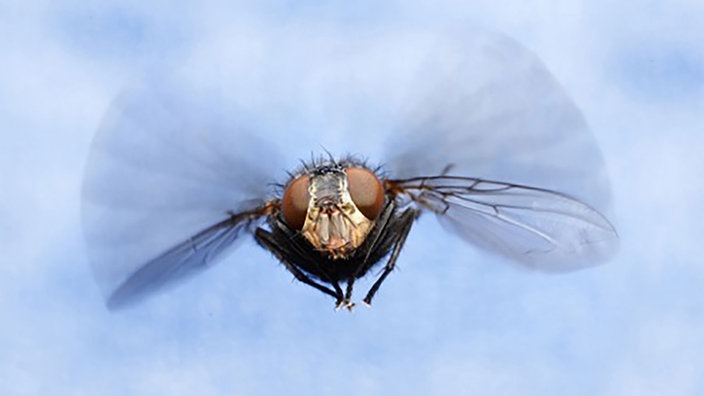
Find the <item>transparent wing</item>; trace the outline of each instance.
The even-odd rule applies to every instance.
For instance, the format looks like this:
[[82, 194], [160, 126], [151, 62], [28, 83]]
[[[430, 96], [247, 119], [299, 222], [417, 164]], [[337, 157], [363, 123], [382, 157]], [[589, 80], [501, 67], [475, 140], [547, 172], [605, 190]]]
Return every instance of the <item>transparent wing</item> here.
[[602, 210], [608, 209], [609, 185], [601, 153], [580, 111], [537, 57], [515, 42], [503, 36], [481, 32], [465, 34], [439, 35], [428, 41], [436, 44], [426, 48], [427, 55], [417, 68], [415, 88], [410, 92], [405, 116], [401, 117], [387, 141], [387, 166], [393, 178], [407, 178], [422, 175], [437, 175], [450, 165], [450, 173], [494, 180], [503, 180], [567, 193]]
[[[223, 107], [206, 95], [198, 95], [185, 89], [169, 89], [166, 85], [150, 86], [125, 93], [112, 105], [92, 143], [83, 184], [82, 219], [88, 254], [94, 274], [106, 296], [110, 296], [146, 263], [145, 274], [158, 269], [177, 270], [165, 267], [164, 261], [188, 245], [177, 245], [204, 229], [214, 230], [205, 238], [216, 238], [212, 243], [224, 246], [243, 233], [240, 226], [224, 227], [223, 219], [229, 218], [230, 214], [250, 211], [262, 206], [270, 193], [270, 185], [282, 168], [276, 164], [278, 157], [266, 141], [254, 135], [258, 125], [237, 116], [237, 108], [228, 108], [230, 113], [217, 112]], [[223, 224], [223, 228], [209, 229], [213, 224]], [[187, 260], [176, 265], [182, 271]], [[130, 290], [140, 283], [132, 284], [124, 290]], [[169, 275], [164, 275], [158, 282], [166, 280]]]
[[266, 213], [262, 210], [258, 210], [251, 213], [246, 213], [233, 216], [201, 231], [185, 240], [145, 263], [133, 273], [109, 296], [107, 302], [109, 309], [117, 309], [138, 301], [145, 296], [167, 286], [175, 283], [205, 269], [226, 251], [249, 225], [260, 216]]
[[[390, 178], [402, 179], [423, 175], [439, 175], [449, 164], [453, 174], [508, 181], [567, 193], [603, 211], [609, 207], [609, 185], [601, 153], [579, 109], [537, 57], [514, 41], [499, 34], [473, 29], [441, 29], [418, 26], [386, 25], [362, 30], [330, 29], [321, 31], [315, 25], [283, 35], [269, 37], [266, 46], [274, 58], [257, 67], [252, 78], [242, 78], [240, 73], [229, 73], [237, 78], [226, 91], [237, 93], [253, 113], [266, 109], [280, 109], [263, 114], [278, 114], [285, 124], [275, 130], [292, 158], [307, 158], [312, 151], [325, 149], [337, 155], [353, 152], [385, 166]], [[296, 144], [288, 144], [291, 140], [282, 134], [294, 135]], [[224, 84], [218, 75], [215, 84]], [[302, 46], [302, 42], [316, 44]]]
[[415, 178], [398, 181], [389, 181], [394, 188], [405, 193], [419, 205], [434, 212], [444, 227], [474, 245], [531, 267], [547, 271], [568, 271], [600, 263], [611, 256], [618, 246], [618, 237], [613, 227], [604, 216], [589, 206], [571, 197], [554, 191], [513, 184], [463, 177], [437, 176]]

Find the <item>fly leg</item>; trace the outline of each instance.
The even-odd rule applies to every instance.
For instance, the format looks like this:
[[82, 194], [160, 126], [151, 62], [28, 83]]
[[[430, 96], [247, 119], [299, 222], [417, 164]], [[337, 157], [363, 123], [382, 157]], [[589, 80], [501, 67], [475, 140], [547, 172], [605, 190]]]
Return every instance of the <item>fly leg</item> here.
[[335, 290], [336, 294], [336, 310], [340, 310], [342, 308], [347, 308], [350, 312], [355, 303], [351, 303], [349, 299], [343, 293], [339, 283], [335, 281], [329, 282], [332, 284]]
[[393, 249], [390, 257], [382, 273], [369, 290], [363, 301], [366, 305], [371, 305], [371, 301], [385, 279], [394, 268], [399, 255], [413, 224], [419, 213], [416, 209], [408, 209], [400, 216], [399, 221], [398, 235], [393, 245]]
[[346, 308], [351, 311], [355, 304], [351, 299], [355, 278], [354, 276], [350, 276], [347, 281], [346, 290], [344, 297], [342, 301], [338, 303], [337, 309]]
[[334, 285], [337, 290], [333, 291], [329, 288], [322, 285], [316, 282], [299, 270], [295, 265], [291, 264], [284, 260], [282, 262], [289, 272], [291, 272], [297, 280], [303, 283], [313, 287], [322, 292], [335, 298], [338, 308], [342, 302], [342, 293], [338, 285]]
[[385, 233], [390, 220], [396, 208], [395, 200], [391, 199], [387, 203], [383, 211], [376, 222], [379, 226], [373, 229], [371, 233], [367, 237], [369, 241], [371, 241], [370, 245], [366, 247], [366, 253], [361, 265], [356, 270], [347, 280], [346, 291], [344, 301], [347, 303], [346, 307], [350, 310], [354, 307], [355, 303], [351, 301], [354, 284], [356, 279], [363, 273], [367, 271], [370, 265], [369, 260], [370, 253], [380, 244], [383, 238], [382, 237]]
[[277, 242], [272, 234], [264, 229], [258, 228], [255, 233], [255, 239], [260, 245], [274, 254], [278, 258], [288, 271], [292, 273], [297, 280], [335, 298], [338, 306], [343, 302], [343, 294], [341, 289], [337, 282], [331, 283], [335, 289], [334, 291], [328, 287], [322, 285], [316, 282], [309, 277], [294, 264], [290, 262], [288, 258], [297, 253], [286, 248]]

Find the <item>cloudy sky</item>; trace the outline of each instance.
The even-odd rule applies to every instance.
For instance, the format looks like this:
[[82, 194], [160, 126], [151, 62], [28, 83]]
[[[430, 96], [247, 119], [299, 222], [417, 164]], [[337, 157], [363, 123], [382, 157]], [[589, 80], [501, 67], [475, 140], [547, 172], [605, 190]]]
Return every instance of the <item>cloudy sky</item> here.
[[[611, 2], [455, 2], [450, 0], [327, 4], [279, 2], [129, 3], [60, 1], [0, 5], [0, 250], [0, 393], [5, 394], [411, 394], [522, 394], [692, 395], [703, 394], [704, 266], [700, 259], [704, 194], [701, 119], [704, 108], [704, 5], [692, 0], [615, 5]], [[579, 107], [590, 126], [610, 178], [612, 197], [606, 210], [621, 236], [620, 251], [608, 264], [561, 276], [523, 271], [450, 238], [430, 216], [422, 218], [407, 242], [399, 269], [390, 276], [371, 309], [360, 307], [354, 313], [335, 312], [329, 299], [298, 283], [267, 253], [247, 241], [220, 264], [183, 285], [126, 310], [112, 313], [105, 308], [102, 292], [91, 271], [81, 227], [81, 186], [93, 137], [115, 96], [142, 80], [163, 79], [217, 92], [222, 103], [268, 110], [276, 93], [293, 101], [284, 88], [295, 78], [289, 67], [327, 44], [308, 40], [317, 32], [353, 38], [351, 46], [375, 47], [367, 32], [379, 26], [396, 26], [407, 32], [444, 30], [448, 25], [480, 27], [507, 34], [539, 57]], [[256, 119], [279, 146], [292, 136], [304, 136], [295, 154], [283, 161], [284, 170], [321, 145], [303, 131], [315, 130], [315, 111], [302, 120], [284, 110]], [[286, 41], [279, 53], [269, 53], [274, 38]], [[349, 120], [335, 114], [325, 121], [338, 126]], [[325, 110], [349, 104], [342, 99], [321, 106]]]

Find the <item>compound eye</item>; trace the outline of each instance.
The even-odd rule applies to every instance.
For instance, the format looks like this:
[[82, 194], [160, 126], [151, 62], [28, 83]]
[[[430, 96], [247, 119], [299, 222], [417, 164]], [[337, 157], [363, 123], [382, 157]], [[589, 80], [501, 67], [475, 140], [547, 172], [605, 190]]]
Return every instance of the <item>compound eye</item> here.
[[349, 168], [345, 170], [347, 175], [349, 192], [352, 199], [355, 204], [365, 217], [371, 220], [375, 220], [380, 213], [383, 207], [385, 194], [383, 186], [381, 182], [374, 173], [362, 168]]
[[310, 184], [310, 180], [307, 174], [294, 179], [286, 186], [282, 200], [282, 206], [284, 221], [292, 228], [298, 230], [302, 230], [306, 218], [310, 197], [308, 189]]

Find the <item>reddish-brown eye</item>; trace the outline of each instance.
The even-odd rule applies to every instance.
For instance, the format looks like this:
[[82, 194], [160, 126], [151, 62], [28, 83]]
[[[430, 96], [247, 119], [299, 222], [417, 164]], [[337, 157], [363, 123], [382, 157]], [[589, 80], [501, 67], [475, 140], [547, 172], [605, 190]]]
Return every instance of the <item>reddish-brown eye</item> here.
[[349, 193], [354, 203], [364, 216], [371, 220], [375, 220], [380, 213], [383, 207], [385, 194], [383, 186], [381, 182], [374, 173], [362, 168], [349, 168], [345, 170], [347, 175]]
[[308, 189], [310, 184], [310, 180], [308, 176], [304, 175], [293, 180], [286, 186], [282, 200], [283, 217], [287, 224], [294, 229], [301, 230], [305, 222], [310, 197]]

